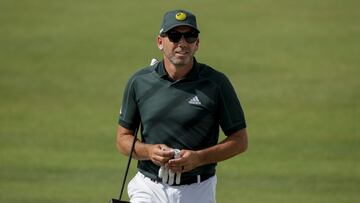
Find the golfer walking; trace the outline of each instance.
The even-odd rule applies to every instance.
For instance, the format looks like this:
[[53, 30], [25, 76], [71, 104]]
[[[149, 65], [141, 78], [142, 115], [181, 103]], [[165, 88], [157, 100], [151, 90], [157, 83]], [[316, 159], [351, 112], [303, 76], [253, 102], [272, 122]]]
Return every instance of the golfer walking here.
[[[247, 139], [246, 124], [242, 108], [232, 85], [225, 75], [207, 65], [197, 62], [194, 56], [199, 46], [199, 31], [195, 16], [187, 10], [174, 10], [165, 13], [157, 40], [157, 45], [163, 56], [162, 60], [135, 73], [128, 81], [124, 92], [117, 134], [117, 148], [122, 154], [129, 155], [135, 129], [140, 126], [141, 138], [136, 142], [133, 157], [138, 160], [138, 172], [128, 185], [128, 194], [132, 203], [211, 203], [216, 202], [215, 195], [217, 178], [215, 169], [217, 163], [235, 156], [245, 151], [247, 147]], [[223, 141], [218, 142], [220, 126], [226, 137]]]

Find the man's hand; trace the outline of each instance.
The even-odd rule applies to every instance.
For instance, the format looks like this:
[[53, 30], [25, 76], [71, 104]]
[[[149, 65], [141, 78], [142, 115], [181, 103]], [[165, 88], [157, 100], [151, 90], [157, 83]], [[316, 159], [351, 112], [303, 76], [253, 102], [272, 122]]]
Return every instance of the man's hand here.
[[235, 156], [245, 151], [247, 148], [248, 143], [247, 138], [247, 134], [246, 127], [228, 136], [218, 144], [201, 150], [196, 151], [188, 150], [181, 150], [180, 157], [179, 159], [173, 159], [168, 161], [168, 167], [172, 170], [176, 172], [187, 172], [192, 170], [202, 165], [220, 162]]
[[173, 159], [169, 160], [168, 165], [169, 169], [176, 172], [187, 172], [192, 170], [201, 165], [201, 159], [199, 155], [196, 151], [188, 150], [181, 150], [180, 154], [180, 158], [176, 159]]
[[156, 145], [147, 144], [146, 149], [147, 147], [147, 153], [149, 157], [150, 160], [155, 164], [159, 166], [161, 166], [165, 165], [168, 161], [174, 157], [174, 153], [171, 148], [163, 144], [154, 144]]

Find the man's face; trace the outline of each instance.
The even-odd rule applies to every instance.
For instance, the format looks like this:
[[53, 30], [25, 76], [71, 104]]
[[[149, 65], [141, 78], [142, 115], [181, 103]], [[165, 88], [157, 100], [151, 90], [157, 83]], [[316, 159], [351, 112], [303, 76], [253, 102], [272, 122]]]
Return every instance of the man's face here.
[[[182, 66], [187, 65], [191, 63], [193, 59], [193, 57], [198, 48], [199, 43], [199, 39], [197, 37], [195, 41], [196, 42], [191, 43], [187, 42], [184, 37], [185, 36], [181, 36], [180, 41], [176, 42], [172, 42], [172, 41], [168, 39], [172, 37], [167, 36], [161, 37], [163, 36], [158, 36], [158, 40], [157, 41], [159, 49], [163, 52], [164, 58], [164, 60], [167, 60], [171, 63], [176, 66]], [[185, 26], [179, 26], [169, 31], [177, 34], [182, 33], [190, 33], [194, 31], [191, 27]]]

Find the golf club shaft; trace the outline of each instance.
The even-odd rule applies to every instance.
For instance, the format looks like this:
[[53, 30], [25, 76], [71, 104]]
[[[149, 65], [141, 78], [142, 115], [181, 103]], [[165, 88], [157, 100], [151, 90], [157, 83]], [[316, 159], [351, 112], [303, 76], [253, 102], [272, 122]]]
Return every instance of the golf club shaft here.
[[128, 172], [132, 157], [132, 154], [134, 150], [135, 144], [137, 139], [137, 135], [138, 129], [137, 127], [134, 132], [134, 139], [131, 147], [131, 151], [130, 152], [128, 161], [126, 171], [124, 176], [122, 185], [120, 194], [119, 199], [120, 200], [121, 200], [123, 192], [124, 186], [126, 182]]

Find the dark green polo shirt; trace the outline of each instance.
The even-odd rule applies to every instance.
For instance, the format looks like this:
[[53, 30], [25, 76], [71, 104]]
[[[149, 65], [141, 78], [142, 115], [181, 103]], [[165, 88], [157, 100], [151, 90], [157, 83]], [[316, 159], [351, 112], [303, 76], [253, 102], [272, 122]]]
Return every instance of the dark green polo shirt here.
[[[243, 111], [235, 91], [228, 78], [223, 74], [204, 64], [198, 63], [194, 60], [194, 64], [192, 69], [185, 78], [175, 81], [168, 77], [162, 61], [152, 66], [147, 67], [136, 73], [132, 76], [128, 82], [124, 93], [121, 111], [119, 120], [119, 124], [123, 127], [134, 130], [141, 122], [141, 138], [143, 142], [151, 144], [164, 144], [172, 148], [181, 149], [200, 150], [217, 144], [219, 136], [219, 125], [226, 135], [230, 135], [235, 132], [246, 127], [246, 124]], [[156, 179], [158, 173], [159, 167], [154, 164], [150, 161], [139, 161], [138, 166], [139, 170], [152, 179]], [[190, 172], [182, 174], [182, 178], [195, 175], [204, 174], [215, 173], [215, 164], [209, 164], [197, 168]]]

